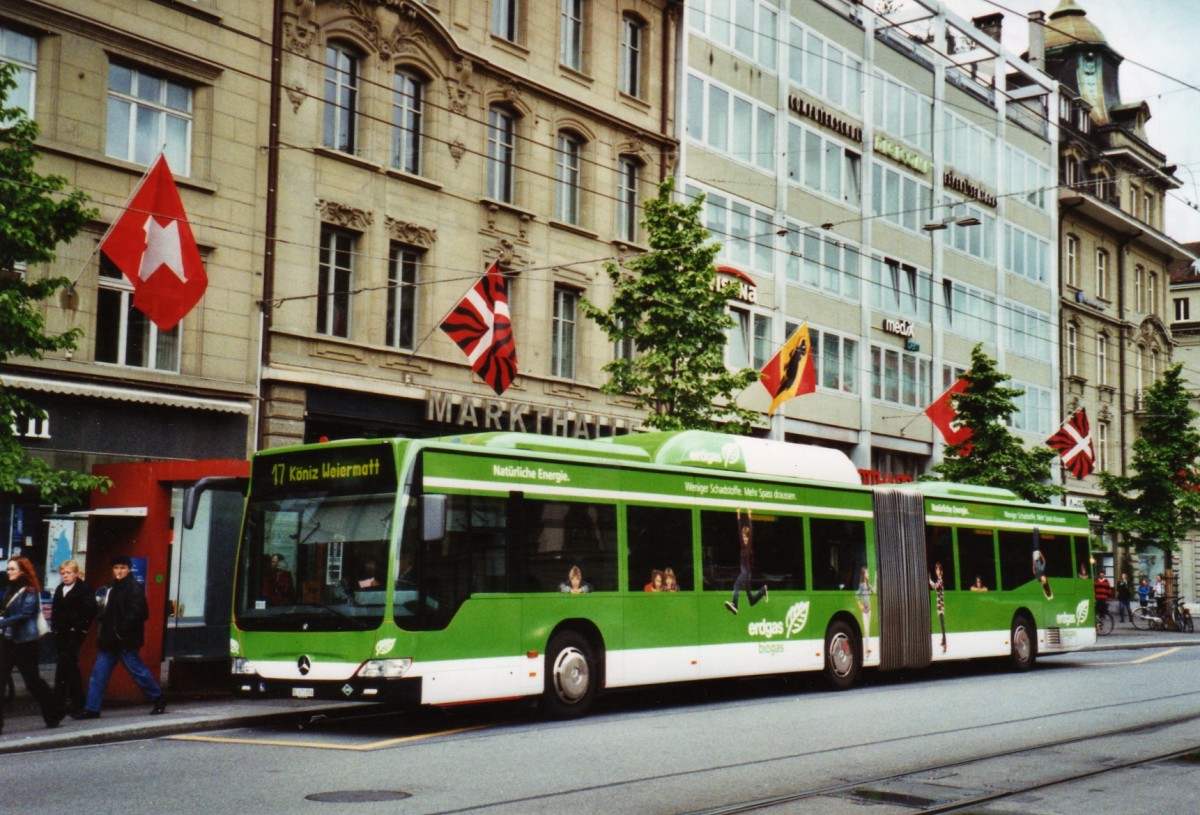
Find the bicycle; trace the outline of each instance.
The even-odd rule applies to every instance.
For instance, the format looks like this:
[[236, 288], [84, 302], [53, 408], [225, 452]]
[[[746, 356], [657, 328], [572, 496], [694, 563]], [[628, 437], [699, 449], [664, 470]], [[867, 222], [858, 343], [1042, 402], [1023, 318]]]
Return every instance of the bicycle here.
[[1194, 633], [1194, 625], [1191, 613], [1187, 608], [1182, 597], [1171, 598], [1169, 623], [1171, 628], [1180, 632], [1187, 633]]
[[1096, 610], [1095, 619], [1096, 630], [1098, 635], [1106, 635], [1111, 633], [1115, 625], [1115, 621], [1111, 613], [1106, 607], [1098, 605]]
[[1151, 606], [1139, 606], [1132, 609], [1131, 616], [1131, 621], [1135, 629], [1144, 630], [1156, 630], [1162, 628], [1163, 622], [1163, 618], [1159, 616]]

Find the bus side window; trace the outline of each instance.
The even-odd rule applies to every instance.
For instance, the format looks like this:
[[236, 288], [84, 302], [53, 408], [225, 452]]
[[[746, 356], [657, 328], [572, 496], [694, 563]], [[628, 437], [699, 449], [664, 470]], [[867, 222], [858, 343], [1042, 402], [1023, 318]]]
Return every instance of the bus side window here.
[[809, 521], [812, 561], [812, 590], [856, 590], [858, 585], [857, 574], [862, 567], [867, 565], [865, 522], [859, 521], [825, 518], [813, 518]]
[[1007, 591], [1015, 589], [1035, 579], [1033, 568], [1033, 531], [1015, 531], [1003, 530], [998, 533], [1000, 553], [1001, 576], [1000, 589]]
[[[925, 534], [926, 538], [926, 562], [929, 575], [933, 577], [935, 564], [941, 562], [943, 569], [943, 586], [945, 590], [953, 590], [959, 587], [966, 588], [973, 582], [976, 573], [968, 571], [966, 563], [961, 564], [962, 572], [961, 577], [957, 582], [954, 569], [953, 530], [948, 527], [927, 525]], [[985, 585], [994, 586], [994, 575], [986, 574], [983, 577]]]
[[[993, 531], [989, 529], [971, 529], [959, 528], [958, 533], [958, 553], [961, 572], [966, 582], [964, 588], [969, 586], [975, 575], [979, 575], [989, 590], [995, 590], [998, 586]], [[1031, 563], [1031, 553], [1027, 553], [1026, 561]], [[932, 563], [929, 569], [932, 573]]]
[[[693, 556], [692, 511], [687, 509], [640, 506], [628, 506], [626, 510], [626, 519], [628, 554], [628, 590], [639, 592], [650, 579], [653, 571], [671, 568], [675, 575], [680, 591], [692, 591], [695, 587]], [[731, 520], [731, 530], [736, 528]]]
[[572, 565], [582, 571], [582, 579], [595, 591], [611, 591], [617, 589], [616, 510], [613, 505], [524, 499], [522, 506], [525, 539], [516, 545], [516, 551], [525, 559], [526, 591], [558, 591], [561, 584], [567, 580]]

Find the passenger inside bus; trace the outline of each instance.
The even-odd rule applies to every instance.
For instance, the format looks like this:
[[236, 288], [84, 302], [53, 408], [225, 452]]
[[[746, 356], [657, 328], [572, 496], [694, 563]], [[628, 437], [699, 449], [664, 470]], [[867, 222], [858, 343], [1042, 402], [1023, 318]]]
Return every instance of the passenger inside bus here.
[[592, 589], [591, 585], [583, 580], [581, 569], [577, 566], [572, 566], [569, 571], [567, 580], [560, 585], [560, 592], [574, 594], [583, 594], [590, 593]]

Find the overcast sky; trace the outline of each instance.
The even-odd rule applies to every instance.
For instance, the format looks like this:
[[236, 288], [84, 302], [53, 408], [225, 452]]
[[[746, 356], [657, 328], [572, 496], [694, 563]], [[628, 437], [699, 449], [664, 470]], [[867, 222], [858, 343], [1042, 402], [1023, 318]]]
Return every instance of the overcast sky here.
[[[1167, 163], [1179, 165], [1176, 176], [1184, 185], [1168, 195], [1165, 232], [1182, 243], [1200, 241], [1200, 212], [1185, 203], [1200, 204], [1200, 69], [1200, 0], [1075, 0], [1115, 50], [1125, 58], [1119, 70], [1122, 102], [1147, 101], [1152, 118], [1146, 126], [1150, 145], [1166, 155]], [[968, 19], [985, 14], [1004, 13], [1003, 44], [1018, 55], [1026, 52], [1028, 43], [1027, 13], [1042, 9], [1048, 16], [1059, 4], [1059, 0], [943, 0], [952, 11]]]

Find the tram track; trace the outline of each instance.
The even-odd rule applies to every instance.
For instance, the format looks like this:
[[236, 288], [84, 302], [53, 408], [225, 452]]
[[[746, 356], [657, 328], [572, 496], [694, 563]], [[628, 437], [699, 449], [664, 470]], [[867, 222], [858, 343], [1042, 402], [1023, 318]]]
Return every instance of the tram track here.
[[[1105, 774], [1175, 759], [1197, 753], [1200, 743], [1135, 758], [1095, 761], [1095, 766], [1088, 769], [1059, 775], [1016, 787], [973, 795], [959, 795], [948, 801], [922, 800], [924, 796], [900, 790], [888, 791], [887, 786], [918, 786], [925, 791], [933, 787], [922, 777], [944, 772], [980, 767], [988, 763], [1095, 742], [1116, 743], [1122, 738], [1149, 733], [1168, 727], [1200, 721], [1200, 714], [1189, 714], [1105, 732], [1048, 741], [1043, 743], [876, 777], [775, 795], [726, 805], [683, 812], [678, 815], [737, 815], [769, 811], [810, 800], [837, 798], [884, 802], [909, 808], [913, 815], [939, 815], [973, 810], [980, 806], [1012, 799], [1035, 792], [1049, 790]], [[789, 807], [788, 813], [803, 812]]]
[[[899, 772], [810, 787], [764, 797], [698, 809], [681, 810], [675, 815], [733, 815], [778, 810], [792, 815], [804, 811], [791, 806], [832, 797], [866, 803], [873, 800], [900, 804], [916, 815], [948, 813], [1117, 770], [1165, 760], [1200, 749], [1200, 737], [1189, 747], [1123, 762], [1108, 762], [1091, 770], [1010, 789], [973, 796], [957, 796], [950, 800], [937, 800], [930, 796], [887, 792], [887, 785], [903, 786], [905, 782], [922, 776], [981, 766], [988, 762], [1140, 734], [1200, 721], [1200, 712], [1156, 719], [1135, 726], [1056, 739]], [[953, 731], [928, 731], [886, 739], [841, 745], [814, 751], [774, 756], [704, 768], [642, 776], [537, 795], [482, 802], [470, 806], [436, 811], [429, 815], [457, 815], [469, 812], [540, 810], [540, 806], [553, 801], [569, 802], [575, 796], [609, 794], [642, 786], [658, 786], [704, 775], [743, 770], [752, 767], [890, 745], [900, 750], [904, 744], [936, 739]], [[1042, 718], [1068, 717], [1120, 707], [1128, 702], [1112, 702], [1105, 705], [1074, 707]], [[1142, 705], [1200, 696], [1200, 690], [1162, 695], [1138, 700]], [[980, 727], [980, 731], [1017, 724], [1009, 719]], [[463, 738], [487, 738], [485, 733], [459, 736]], [[813, 812], [826, 811], [818, 806]]]

